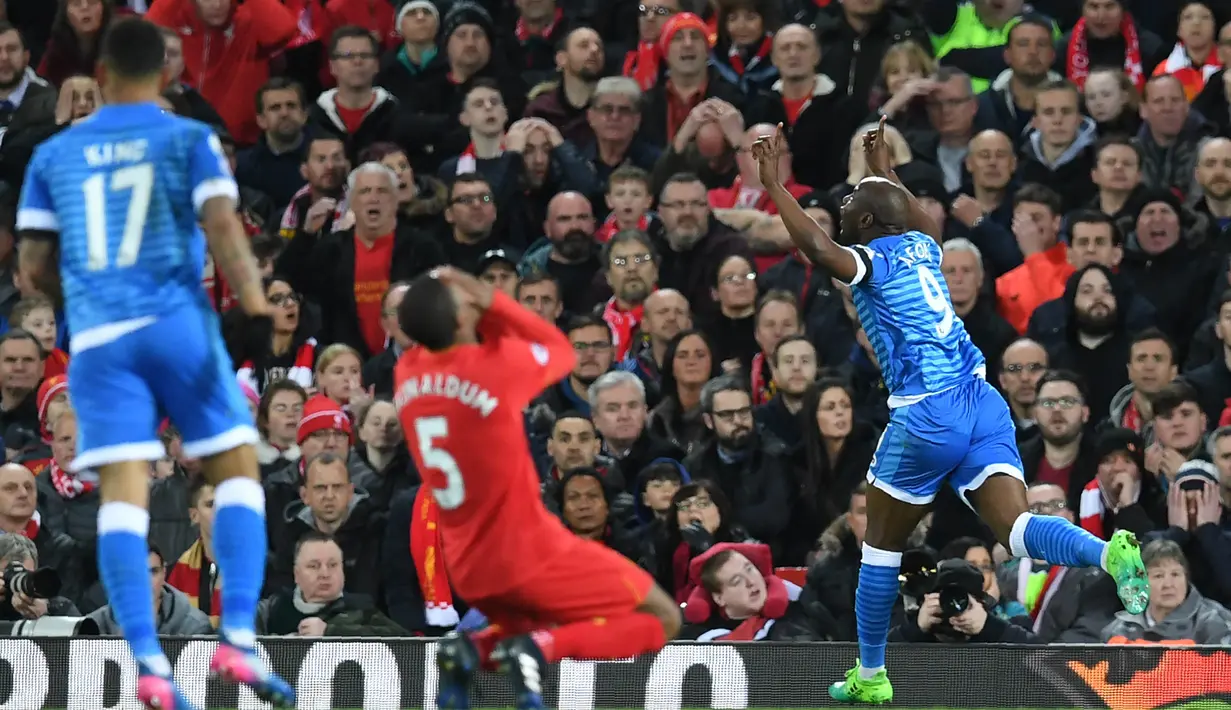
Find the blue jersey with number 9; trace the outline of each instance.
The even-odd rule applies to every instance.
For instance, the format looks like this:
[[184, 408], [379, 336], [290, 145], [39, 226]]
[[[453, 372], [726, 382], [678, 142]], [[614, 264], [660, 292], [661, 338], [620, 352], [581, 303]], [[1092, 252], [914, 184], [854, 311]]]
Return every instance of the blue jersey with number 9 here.
[[39, 146], [29, 165], [18, 210], [17, 229], [51, 232], [59, 235], [60, 269], [71, 335], [109, 324], [163, 315], [187, 307], [206, 307], [202, 276], [205, 260], [205, 242], [198, 226], [198, 212], [207, 200], [221, 195], [237, 199], [239, 193], [217, 135], [205, 124], [166, 113], [155, 104], [108, 105]]
[[954, 311], [941, 268], [943, 252], [933, 238], [918, 232], [909, 232], [903, 235], [881, 238], [850, 248], [857, 258], [857, 273], [852, 282], [852, 296], [863, 327], [879, 361], [884, 381], [891, 394], [890, 407], [902, 406], [964, 383], [976, 376], [983, 376], [985, 360], [968, 335], [961, 320]]

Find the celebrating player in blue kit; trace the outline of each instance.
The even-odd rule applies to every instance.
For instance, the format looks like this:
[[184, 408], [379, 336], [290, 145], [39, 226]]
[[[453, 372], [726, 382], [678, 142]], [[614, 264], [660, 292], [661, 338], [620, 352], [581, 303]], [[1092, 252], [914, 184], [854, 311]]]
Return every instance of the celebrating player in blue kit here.
[[268, 311], [256, 263], [236, 210], [237, 188], [217, 137], [206, 125], [167, 114], [155, 103], [163, 87], [164, 43], [158, 27], [139, 18], [115, 21], [103, 42], [98, 76], [106, 106], [38, 147], [29, 166], [17, 215], [20, 269], [51, 293], [62, 286], [71, 336], [70, 379], [79, 426], [79, 449], [73, 467], [99, 472], [102, 503], [98, 516], [97, 563], [114, 612], [139, 666], [138, 697], [147, 708], [189, 710], [193, 705], [173, 686], [172, 670], [157, 638], [147, 564], [149, 462], [166, 454], [155, 432], [164, 412], [182, 433], [184, 454], [202, 459], [205, 477], [215, 486], [214, 552], [222, 575], [220, 641], [210, 669], [224, 680], [248, 684], [258, 696], [279, 705], [293, 705], [294, 689], [268, 671], [255, 654], [254, 615], [263, 580], [266, 551], [265, 505], [254, 447], [258, 438], [201, 284], [206, 245], [248, 314], [260, 316]]
[[1063, 566], [1100, 566], [1114, 578], [1122, 602], [1131, 613], [1141, 613], [1148, 603], [1148, 585], [1135, 536], [1120, 530], [1107, 543], [1059, 517], [1029, 514], [1021, 462], [1015, 441], [1015, 427], [1004, 399], [984, 380], [984, 359], [954, 311], [941, 270], [942, 253], [935, 224], [892, 172], [882, 119], [879, 128], [865, 135], [864, 148], [872, 176], [861, 181], [841, 207], [841, 233], [850, 246], [840, 246], [808, 216], [781, 183], [779, 165], [788, 150], [780, 125], [775, 135], [762, 138], [752, 148], [762, 179], [796, 245], [806, 257], [850, 285], [859, 319], [880, 361], [892, 413], [868, 471], [867, 520], [856, 599], [860, 661], [829, 693], [841, 702], [879, 704], [891, 701], [894, 693], [885, 670], [885, 651], [891, 612], [898, 594], [899, 565], [907, 540], [945, 482], [976, 510], [1015, 557], [1038, 558]]

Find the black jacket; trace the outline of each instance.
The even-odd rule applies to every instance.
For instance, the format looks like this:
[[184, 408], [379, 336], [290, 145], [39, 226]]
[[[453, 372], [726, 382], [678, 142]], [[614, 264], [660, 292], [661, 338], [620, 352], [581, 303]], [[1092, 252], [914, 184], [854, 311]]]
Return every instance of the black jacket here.
[[868, 33], [859, 34], [846, 20], [840, 3], [831, 3], [826, 7], [817, 10], [809, 25], [814, 29], [823, 49], [819, 72], [832, 78], [837, 84], [839, 93], [847, 94], [857, 106], [868, 107], [871, 89], [881, 81], [881, 59], [891, 45], [907, 40], [915, 41], [931, 55], [932, 47], [927, 31], [919, 20], [908, 11], [887, 5], [877, 17], [873, 18]]
[[238, 153], [236, 163], [236, 178], [241, 185], [256, 189], [265, 194], [273, 201], [279, 217], [305, 183], [302, 171], [310, 139], [306, 133], [297, 148], [276, 154], [270, 147], [264, 133], [255, 145]]
[[[342, 550], [345, 575], [345, 592], [361, 594], [374, 601], [379, 599], [381, 560], [380, 552], [388, 514], [374, 510], [366, 492], [356, 488], [347, 517], [333, 536]], [[280, 537], [272, 541], [273, 555], [266, 584], [267, 594], [294, 588], [293, 566], [295, 545], [302, 536], [316, 527], [311, 510], [302, 504], [286, 508], [286, 524]]]
[[[764, 121], [771, 124], [781, 124], [786, 128], [788, 141], [792, 155], [792, 172], [797, 183], [824, 190], [843, 181], [847, 176], [848, 157], [850, 136], [859, 126], [866, 113], [867, 104], [860, 104], [840, 90], [836, 78], [817, 73], [811, 99], [792, 125], [789, 121], [780, 91], [762, 92], [760, 105], [764, 106]], [[746, 121], [745, 125], [752, 126], [752, 121]]]
[[[666, 93], [667, 81], [661, 81], [644, 94], [642, 116], [639, 133], [642, 139], [654, 145], [665, 146], [670, 143], [667, 124], [668, 106]], [[711, 67], [708, 71], [708, 79], [702, 99], [718, 98], [727, 102], [745, 114], [745, 125], [751, 126], [757, 120], [752, 120], [756, 114], [752, 111], [746, 96], [733, 84], [721, 78], [715, 69]]]
[[[416, 565], [411, 552], [411, 528], [415, 498], [419, 489], [417, 487], [397, 494], [390, 504], [387, 524], [382, 546], [381, 571], [384, 604], [390, 617], [398, 624], [412, 633], [440, 637], [452, 629], [429, 626], [425, 617], [425, 602], [419, 581]], [[454, 591], [452, 601], [459, 618], [465, 615], [468, 605]]]
[[[293, 239], [280, 259], [280, 264], [297, 288], [321, 307], [323, 320], [322, 341], [330, 343], [345, 343], [356, 349], [364, 360], [372, 356], [359, 327], [354, 292], [355, 249], [353, 230], [344, 230], [316, 240]], [[424, 237], [414, 230], [403, 226], [400, 219], [394, 233], [394, 243], [389, 278], [390, 283], [411, 279], [446, 260], [439, 244]]]
[[344, 143], [347, 155], [353, 166], [359, 166], [358, 155], [363, 149], [377, 142], [388, 142], [394, 140], [400, 113], [397, 100], [385, 89], [377, 87], [373, 91], [373, 100], [357, 130], [353, 134], [349, 132], [338, 112], [336, 103], [337, 89], [331, 89], [321, 94], [309, 111], [309, 120], [314, 130], [322, 134], [335, 136]]
[[784, 444], [765, 432], [755, 434], [743, 460], [727, 463], [720, 454], [716, 440], [711, 438], [685, 459], [684, 466], [694, 478], [708, 478], [718, 484], [732, 504], [736, 524], [742, 526], [755, 538], [771, 545], [776, 555], [780, 547], [779, 535], [786, 529], [793, 497], [791, 493], [792, 463], [790, 453]]
[[1228, 370], [1225, 357], [1219, 357], [1196, 369], [1186, 372], [1184, 376], [1195, 388], [1201, 407], [1207, 418], [1207, 430], [1212, 431], [1217, 428], [1223, 410], [1228, 407], [1231, 396], [1231, 371]]

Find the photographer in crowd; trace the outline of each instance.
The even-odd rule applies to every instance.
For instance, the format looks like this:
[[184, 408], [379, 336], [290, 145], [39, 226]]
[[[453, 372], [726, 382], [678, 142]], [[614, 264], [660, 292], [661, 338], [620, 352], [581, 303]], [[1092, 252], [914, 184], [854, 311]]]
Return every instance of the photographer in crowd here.
[[984, 591], [984, 576], [974, 565], [962, 558], [953, 558], [940, 561], [933, 574], [929, 568], [918, 573], [925, 579], [932, 576], [934, 584], [922, 597], [916, 615], [908, 614], [904, 622], [890, 632], [889, 642], [998, 643], [1036, 644], [1043, 642], [1031, 631], [997, 616], [994, 611], [999, 602]]
[[33, 542], [22, 535], [5, 534], [0, 536], [0, 622], [9, 622], [40, 619], [47, 616], [60, 617], [76, 617], [80, 615], [77, 609], [71, 601], [58, 595], [60, 585], [58, 576], [54, 571], [38, 566], [38, 552]]

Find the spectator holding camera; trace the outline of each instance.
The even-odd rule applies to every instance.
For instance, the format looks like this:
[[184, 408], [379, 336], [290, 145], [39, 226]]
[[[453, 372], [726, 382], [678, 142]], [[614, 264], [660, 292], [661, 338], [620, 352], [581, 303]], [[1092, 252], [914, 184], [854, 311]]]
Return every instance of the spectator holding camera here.
[[[40, 572], [38, 552], [34, 542], [22, 535], [5, 534], [0, 536], [0, 621], [36, 620], [48, 616], [80, 616], [76, 606], [67, 598], [55, 595], [59, 586], [57, 574], [55, 585], [50, 585], [44, 572], [37, 583], [29, 576], [18, 582], [23, 573]], [[34, 593], [45, 584], [53, 587], [48, 594]], [[9, 589], [10, 582], [17, 588]]]
[[[164, 636], [185, 636], [212, 635], [214, 630], [209, 617], [195, 606], [184, 593], [167, 583], [167, 567], [161, 551], [151, 542], [148, 557], [156, 614], [155, 620], [157, 633]], [[123, 636], [109, 604], [96, 610], [88, 616], [98, 624], [101, 636]]]
[[[1221, 496], [1221, 472], [1215, 465], [1199, 460], [1185, 462], [1180, 468], [1174, 483], [1167, 491], [1167, 528], [1155, 534], [1154, 539], [1169, 540], [1177, 544], [1192, 563], [1192, 585], [1206, 597], [1224, 604], [1231, 602], [1231, 522]], [[1210, 449], [1216, 448], [1218, 440], [1231, 435], [1231, 427], [1216, 430], [1211, 439]]]
[[1037, 644], [1042, 642], [1033, 632], [1000, 618], [995, 612], [997, 602], [984, 591], [984, 576], [974, 565], [964, 559], [954, 558], [940, 561], [936, 571], [934, 590], [924, 595], [916, 616], [907, 615], [905, 621], [890, 633], [889, 641], [921, 643], [934, 642], [961, 643], [1002, 643]]
[[1217, 603], [1202, 596], [1191, 583], [1189, 562], [1178, 544], [1170, 540], [1153, 540], [1142, 549], [1142, 558], [1148, 575], [1150, 587], [1150, 602], [1142, 614], [1131, 614], [1126, 611], [1117, 612], [1115, 620], [1102, 631], [1103, 641], [1109, 643], [1188, 641], [1198, 644], [1225, 645], [1231, 644], [1231, 611]]

